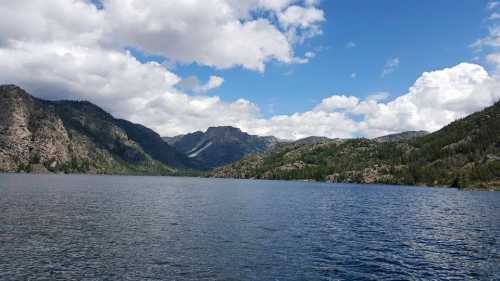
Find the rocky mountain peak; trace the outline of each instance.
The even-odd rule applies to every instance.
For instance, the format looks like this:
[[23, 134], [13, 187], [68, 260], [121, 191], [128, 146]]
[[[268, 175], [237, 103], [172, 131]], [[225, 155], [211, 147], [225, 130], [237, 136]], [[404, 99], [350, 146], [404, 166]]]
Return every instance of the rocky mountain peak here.
[[196, 132], [176, 137], [163, 138], [168, 142], [172, 144], [175, 148], [190, 158], [198, 161], [207, 167], [211, 168], [227, 164], [240, 159], [246, 155], [266, 151], [278, 141], [272, 137], [263, 137], [251, 135], [237, 128], [230, 126], [221, 126], [219, 127], [210, 127], [204, 132]]
[[209, 127], [206, 131], [205, 133], [207, 137], [215, 139], [234, 138], [238, 138], [250, 136], [248, 134], [243, 132], [238, 128], [237, 128], [230, 126], [221, 126], [219, 127]]
[[1, 94], [3, 98], [10, 97], [16, 97], [31, 98], [31, 97], [25, 90], [18, 86], [13, 84], [9, 84], [5, 85], [0, 85], [0, 96]]

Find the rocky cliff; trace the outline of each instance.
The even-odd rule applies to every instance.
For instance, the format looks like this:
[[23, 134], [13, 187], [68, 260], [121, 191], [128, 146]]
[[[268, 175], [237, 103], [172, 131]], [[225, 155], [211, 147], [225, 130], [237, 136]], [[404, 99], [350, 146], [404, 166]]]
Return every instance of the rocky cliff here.
[[154, 132], [146, 127], [123, 120], [116, 119], [108, 113], [90, 102], [66, 101], [47, 101], [35, 98], [20, 88], [14, 85], [1, 85], [0, 90], [0, 157], [0, 171], [9, 172], [50, 172], [122, 174], [171, 174], [179, 168], [183, 169], [197, 167], [197, 163], [186, 157], [167, 144]]

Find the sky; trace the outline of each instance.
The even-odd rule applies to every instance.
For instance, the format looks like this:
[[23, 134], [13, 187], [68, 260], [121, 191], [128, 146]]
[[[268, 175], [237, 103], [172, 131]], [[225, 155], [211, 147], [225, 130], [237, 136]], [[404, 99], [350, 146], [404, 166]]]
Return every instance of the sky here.
[[0, 84], [17, 84], [36, 96], [48, 99], [69, 99], [88, 100], [102, 107], [117, 117], [146, 125], [164, 136], [172, 136], [205, 129], [210, 126], [232, 125], [252, 134], [272, 135], [285, 139], [296, 139], [312, 135], [332, 137], [372, 137], [409, 130], [436, 131], [451, 122], [492, 104], [500, 98], [498, 67], [500, 63], [500, 1], [443, 0], [428, 1], [294, 0], [40, 0], [0, 1]]

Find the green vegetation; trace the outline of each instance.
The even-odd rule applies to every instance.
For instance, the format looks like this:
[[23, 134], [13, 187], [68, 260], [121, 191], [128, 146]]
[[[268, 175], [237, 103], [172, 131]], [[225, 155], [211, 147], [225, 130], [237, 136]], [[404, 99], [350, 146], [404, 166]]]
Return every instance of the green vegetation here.
[[495, 105], [468, 117], [454, 122], [434, 133], [408, 140], [401, 140], [390, 142], [381, 142], [365, 139], [355, 139], [312, 144], [299, 142], [280, 145], [269, 153], [248, 157], [231, 165], [216, 169], [211, 175], [217, 177], [253, 178], [274, 179], [303, 179], [349, 183], [372, 183], [445, 186], [464, 188], [477, 188], [500, 189], [500, 102]]

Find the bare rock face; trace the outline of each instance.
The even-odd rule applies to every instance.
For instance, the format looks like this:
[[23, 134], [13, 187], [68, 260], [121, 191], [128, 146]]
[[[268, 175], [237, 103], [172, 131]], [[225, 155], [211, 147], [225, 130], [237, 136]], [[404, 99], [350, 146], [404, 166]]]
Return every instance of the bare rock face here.
[[162, 140], [160, 136], [146, 127], [123, 120], [116, 119], [108, 113], [89, 102], [71, 101], [46, 101], [33, 97], [20, 88], [14, 85], [1, 85], [0, 93], [0, 172], [35, 172], [40, 173], [47, 172], [129, 174], [170, 174], [176, 170], [172, 167], [189, 168], [192, 162]]
[[46, 163], [50, 166], [54, 167], [63, 163], [69, 160], [69, 147], [70, 139], [61, 119], [57, 115], [52, 107], [44, 108], [41, 103], [25, 93], [23, 90], [15, 86], [10, 85], [6, 86], [0, 86], [0, 106], [3, 110], [0, 113], [0, 170], [12, 172], [17, 171], [20, 166], [27, 166], [31, 163]]

